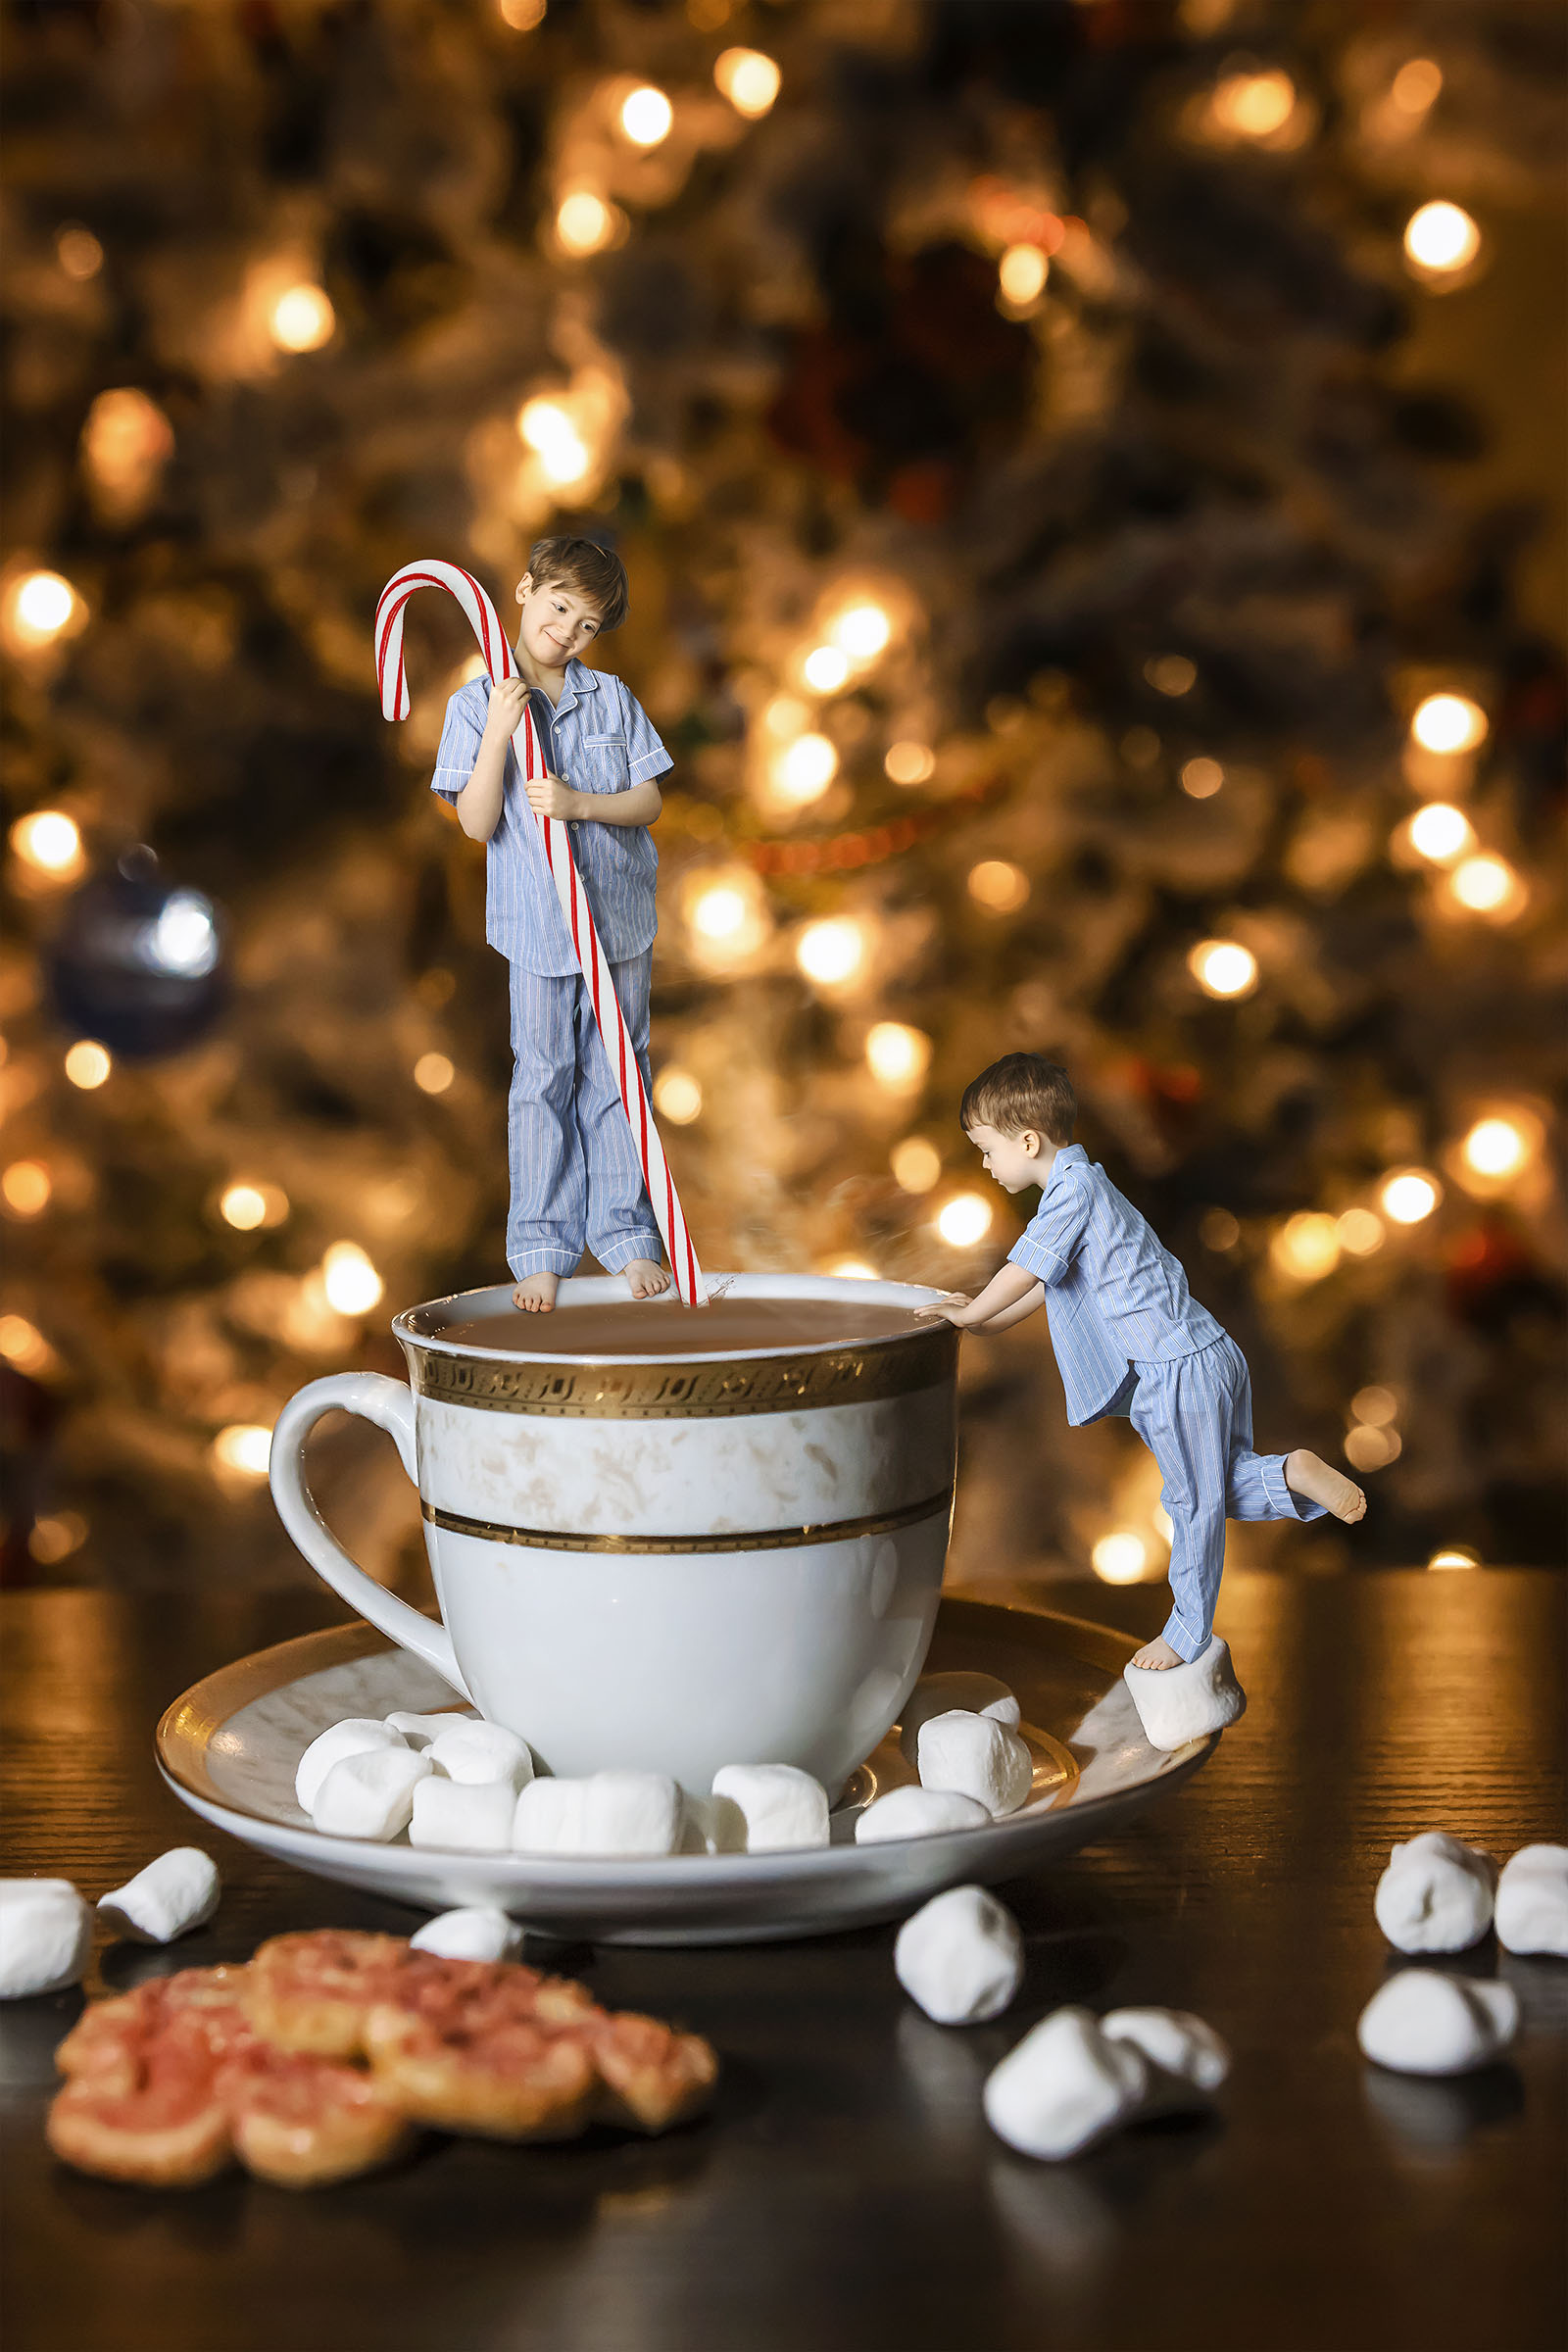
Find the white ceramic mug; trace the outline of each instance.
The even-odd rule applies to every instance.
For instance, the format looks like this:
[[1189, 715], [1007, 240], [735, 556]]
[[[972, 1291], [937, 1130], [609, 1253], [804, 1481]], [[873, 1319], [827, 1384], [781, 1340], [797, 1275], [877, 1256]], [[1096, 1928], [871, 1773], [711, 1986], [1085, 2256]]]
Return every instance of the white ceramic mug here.
[[[548, 1771], [572, 1776], [614, 1766], [661, 1770], [700, 1792], [726, 1763], [769, 1760], [802, 1766], [835, 1792], [894, 1723], [922, 1667], [934, 1624], [951, 1520], [956, 1443], [956, 1333], [943, 1321], [873, 1341], [657, 1358], [551, 1354], [552, 1318], [540, 1317], [537, 1348], [488, 1349], [444, 1334], [510, 1306], [510, 1286], [419, 1305], [394, 1320], [413, 1387], [368, 1372], [314, 1381], [285, 1405], [273, 1434], [270, 1480], [282, 1524], [316, 1571], [364, 1617], [468, 1693], [484, 1715], [526, 1738]], [[418, 1491], [442, 1626], [396, 1598], [356, 1566], [325, 1527], [303, 1480], [303, 1446], [311, 1427], [333, 1407], [362, 1414], [390, 1433]], [[739, 1275], [730, 1296], [919, 1306], [939, 1294], [909, 1286], [822, 1277]], [[558, 1308], [626, 1297], [620, 1280], [590, 1278], [563, 1283]]]

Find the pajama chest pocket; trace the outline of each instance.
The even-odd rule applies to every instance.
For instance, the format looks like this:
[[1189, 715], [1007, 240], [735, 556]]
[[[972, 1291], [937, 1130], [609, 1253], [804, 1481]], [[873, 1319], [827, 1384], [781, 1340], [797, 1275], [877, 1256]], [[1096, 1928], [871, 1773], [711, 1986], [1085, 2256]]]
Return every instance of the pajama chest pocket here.
[[627, 742], [623, 733], [584, 734], [580, 739], [585, 774], [583, 781], [588, 789], [603, 792], [625, 790], [629, 781]]

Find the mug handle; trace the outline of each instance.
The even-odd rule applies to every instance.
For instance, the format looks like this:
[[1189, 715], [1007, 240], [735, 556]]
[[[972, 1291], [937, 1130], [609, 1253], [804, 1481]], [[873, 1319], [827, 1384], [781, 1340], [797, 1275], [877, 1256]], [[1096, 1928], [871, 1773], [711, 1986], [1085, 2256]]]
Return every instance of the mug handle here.
[[407, 1475], [417, 1486], [414, 1397], [407, 1385], [374, 1372], [326, 1376], [304, 1387], [282, 1409], [273, 1430], [270, 1465], [270, 1490], [283, 1527], [308, 1563], [351, 1607], [399, 1645], [419, 1656], [466, 1697], [469, 1696], [447, 1630], [388, 1592], [353, 1562], [327, 1527], [304, 1479], [304, 1446], [309, 1433], [326, 1412], [339, 1408], [369, 1420], [393, 1438]]

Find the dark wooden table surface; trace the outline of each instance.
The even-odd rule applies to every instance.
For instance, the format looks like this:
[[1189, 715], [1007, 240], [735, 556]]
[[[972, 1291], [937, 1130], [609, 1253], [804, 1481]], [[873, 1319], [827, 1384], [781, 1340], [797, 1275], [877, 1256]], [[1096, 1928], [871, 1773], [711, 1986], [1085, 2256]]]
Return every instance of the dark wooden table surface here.
[[[9, 2005], [0, 2018], [8, 2352], [1558, 2352], [1564, 2341], [1565, 1964], [1501, 1956], [1489, 1940], [1461, 1965], [1516, 1985], [1525, 2023], [1510, 2060], [1463, 2082], [1418, 2082], [1367, 2068], [1354, 2049], [1355, 2017], [1391, 1964], [1372, 1918], [1372, 1887], [1394, 1838], [1441, 1825], [1498, 1853], [1563, 1834], [1563, 1583], [1544, 1572], [1227, 1578], [1220, 1618], [1243, 1665], [1252, 1709], [1195, 1782], [1113, 1839], [1006, 1891], [1028, 1936], [1027, 1984], [1006, 2018], [968, 2032], [931, 2026], [898, 1990], [888, 1929], [792, 1944], [686, 1952], [574, 1948], [565, 1959], [605, 2002], [678, 2017], [712, 2037], [726, 2070], [717, 2108], [704, 2123], [652, 2144], [611, 2135], [535, 2151], [435, 2140], [402, 2171], [303, 2198], [234, 2178], [198, 2192], [151, 2194], [75, 2177], [54, 2163], [40, 2138], [54, 2045], [80, 2004], [74, 1993]], [[151, 1969], [244, 1958], [265, 1935], [322, 1923], [406, 1930], [408, 1915], [264, 1861], [196, 1825], [157, 1780], [149, 1747], [158, 1711], [192, 1679], [248, 1650], [332, 1619], [315, 1595], [140, 1605], [77, 1591], [15, 1594], [5, 1602], [7, 1872], [68, 1875], [92, 1898], [169, 1845], [195, 1838], [217, 1853], [227, 1889], [215, 1923], [169, 1953], [104, 1948], [87, 1988], [121, 1987]], [[1032, 2165], [991, 2137], [979, 2112], [983, 2076], [1030, 2024], [1064, 2000], [1189, 2006], [1224, 2032], [1236, 2064], [1214, 2120], [1149, 2127], [1066, 2167]], [[1152, 1633], [1164, 1610], [1161, 1591], [1028, 1585], [986, 1590]]]

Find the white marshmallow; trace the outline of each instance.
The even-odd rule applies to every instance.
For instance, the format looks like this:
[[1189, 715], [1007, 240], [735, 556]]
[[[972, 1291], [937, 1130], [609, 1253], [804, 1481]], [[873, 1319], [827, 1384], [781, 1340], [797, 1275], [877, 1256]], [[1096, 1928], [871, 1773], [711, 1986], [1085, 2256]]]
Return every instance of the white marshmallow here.
[[92, 1941], [92, 1913], [71, 1882], [57, 1879], [0, 1879], [0, 1999], [24, 1998], [59, 1989], [77, 1982], [86, 1968]]
[[987, 2120], [999, 2136], [1024, 2154], [1055, 2161], [1079, 2153], [1136, 2114], [1145, 2104], [1151, 2078], [1147, 2061], [1131, 2043], [1105, 2037], [1087, 2009], [1066, 2006], [1040, 2022], [992, 2072], [984, 2087], [983, 2104]]
[[536, 1778], [522, 1787], [514, 1811], [512, 1836], [513, 1849], [531, 1854], [575, 1853], [582, 1852], [588, 1783], [584, 1779]]
[[746, 1815], [731, 1797], [683, 1793], [681, 1853], [714, 1854], [744, 1852], [747, 1844]]
[[1461, 2074], [1487, 2064], [1512, 2041], [1518, 2026], [1519, 2004], [1512, 1986], [1500, 1982], [1464, 1979], [1429, 1970], [1406, 1969], [1385, 1983], [1364, 2009], [1357, 2024], [1357, 2040], [1365, 2056], [1396, 2072], [1438, 2076]]
[[663, 1856], [677, 1851], [681, 1837], [681, 1791], [673, 1778], [650, 1772], [606, 1770], [587, 1778], [580, 1851], [595, 1856]]
[[957, 1710], [985, 1715], [1015, 1731], [1019, 1726], [1021, 1710], [1016, 1696], [1004, 1683], [984, 1673], [954, 1671], [921, 1678], [906, 1703], [900, 1727], [900, 1746], [910, 1764], [918, 1764], [918, 1735], [922, 1724], [938, 1714]]
[[527, 1743], [503, 1727], [482, 1721], [467, 1721], [442, 1731], [425, 1749], [438, 1773], [457, 1783], [481, 1784], [506, 1781], [514, 1795], [534, 1774], [533, 1760]]
[[932, 2020], [943, 2025], [970, 2024], [997, 2017], [1010, 2004], [1021, 1983], [1024, 1963], [1021, 1934], [1013, 1917], [992, 1894], [977, 1886], [960, 1886], [938, 1894], [906, 1921], [896, 1940], [893, 1963], [900, 1983]]
[[516, 1795], [509, 1782], [497, 1781], [487, 1784], [466, 1783], [431, 1775], [414, 1787], [409, 1834], [410, 1845], [502, 1852], [510, 1849]]
[[824, 1847], [829, 1841], [829, 1810], [825, 1788], [811, 1776], [798, 1768], [780, 1764], [728, 1765], [712, 1775], [712, 1796], [729, 1800], [740, 1810], [745, 1822], [746, 1851], [754, 1853]]
[[1495, 1922], [1499, 1943], [1511, 1953], [1568, 1956], [1568, 1846], [1539, 1842], [1519, 1850], [1504, 1867], [1496, 1887]]
[[956, 1791], [910, 1786], [898, 1788], [873, 1800], [857, 1819], [855, 1835], [857, 1844], [991, 1827], [992, 1817], [987, 1807], [974, 1797]]
[[410, 1824], [414, 1789], [433, 1772], [427, 1755], [415, 1753], [399, 1741], [396, 1745], [360, 1752], [334, 1763], [317, 1793], [311, 1816], [315, 1827], [321, 1834], [389, 1842]]
[[1166, 2074], [1190, 2083], [1204, 2093], [1219, 2088], [1230, 2073], [1231, 2053], [1223, 2038], [1202, 2020], [1191, 2013], [1156, 2007], [1130, 2007], [1106, 2013], [1100, 2021], [1102, 2031], [1107, 2037], [1131, 2043]]
[[1032, 1788], [1033, 1761], [1027, 1745], [1016, 1733], [993, 1719], [963, 1710], [952, 1710], [930, 1718], [920, 1728], [917, 1740], [918, 1767], [923, 1788], [965, 1793], [981, 1802], [994, 1817], [1008, 1815], [1024, 1803]]
[[385, 1726], [396, 1732], [408, 1744], [416, 1749], [425, 1749], [445, 1732], [473, 1725], [481, 1719], [471, 1714], [456, 1711], [425, 1713], [399, 1710], [391, 1713], [384, 1719]]
[[166, 1944], [207, 1923], [218, 1909], [221, 1884], [215, 1864], [203, 1850], [187, 1845], [167, 1851], [122, 1886], [102, 1896], [97, 1907], [108, 1923], [139, 1942]]
[[295, 1779], [296, 1799], [303, 1811], [313, 1814], [318, 1792], [334, 1765], [350, 1756], [384, 1749], [402, 1749], [405, 1744], [399, 1732], [374, 1719], [345, 1719], [318, 1736], [305, 1750], [298, 1762]]
[[1428, 1832], [1393, 1848], [1390, 1863], [1377, 1884], [1374, 1906], [1378, 1926], [1391, 1944], [1407, 1953], [1444, 1953], [1464, 1950], [1478, 1941], [1492, 1925], [1496, 1867], [1490, 1854], [1441, 1832]]
[[410, 1938], [411, 1948], [429, 1952], [437, 1956], [487, 1962], [515, 1958], [523, 1945], [523, 1930], [501, 1911], [483, 1907], [458, 1908], [433, 1917]]
[[1122, 1672], [1150, 1746], [1168, 1753], [1199, 1738], [1229, 1727], [1245, 1712], [1247, 1700], [1235, 1674], [1227, 1643], [1216, 1635], [1195, 1660], [1165, 1669], [1142, 1669], [1129, 1662]]

